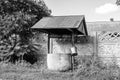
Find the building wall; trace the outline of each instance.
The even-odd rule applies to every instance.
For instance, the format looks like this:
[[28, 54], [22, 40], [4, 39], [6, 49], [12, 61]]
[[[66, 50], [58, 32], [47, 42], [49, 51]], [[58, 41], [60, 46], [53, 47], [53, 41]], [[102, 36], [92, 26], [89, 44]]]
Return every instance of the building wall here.
[[[86, 37], [83, 36], [75, 38], [75, 45], [77, 48], [77, 52], [79, 56], [85, 55], [89, 55], [96, 54], [100, 57], [103, 62], [109, 64], [107, 63], [111, 63], [116, 62], [119, 66], [120, 64], [120, 40], [119, 36], [120, 28], [120, 22], [90, 22], [92, 23], [87, 23], [88, 36]], [[53, 41], [53, 49], [52, 53], [55, 54], [60, 53], [64, 54], [68, 54], [71, 53], [70, 49], [72, 46], [72, 42], [71, 44], [70, 38], [60, 39], [54, 38]], [[109, 35], [111, 34], [109, 33], [113, 34], [114, 35]], [[117, 34], [114, 33], [118, 32], [117, 33]], [[113, 38], [112, 36], [113, 36], [115, 37]], [[103, 39], [103, 43], [102, 41]]]
[[[75, 46], [77, 47], [77, 51], [78, 55], [89, 55], [93, 54], [94, 49], [93, 46], [94, 48], [93, 40], [94, 42], [93, 37], [89, 36], [87, 37], [79, 37], [75, 38]], [[63, 38], [61, 39], [54, 39], [53, 42], [53, 52], [54, 54], [59, 53], [66, 54], [70, 54], [71, 52], [71, 50], [70, 50], [72, 47], [72, 43], [70, 39], [70, 38], [65, 39]]]

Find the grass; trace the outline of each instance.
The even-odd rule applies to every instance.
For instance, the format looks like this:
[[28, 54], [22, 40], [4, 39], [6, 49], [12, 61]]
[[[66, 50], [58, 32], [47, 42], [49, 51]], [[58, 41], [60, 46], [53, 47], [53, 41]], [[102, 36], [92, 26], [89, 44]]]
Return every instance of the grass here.
[[4, 64], [6, 63], [0, 63], [1, 67], [0, 65], [0, 80], [120, 80], [120, 68], [116, 65], [114, 65], [114, 64], [108, 67], [109, 66], [104, 65], [100, 62], [98, 58], [96, 58], [93, 56], [85, 56], [81, 57], [77, 56], [75, 59], [75, 66], [76, 66], [74, 71], [73, 72], [69, 71], [65, 72], [59, 72], [47, 70], [46, 66], [45, 65], [40, 67], [37, 66], [39, 65], [31, 65], [27, 63], [14, 65], [10, 63]]
[[21, 67], [21, 69], [17, 70], [19, 69], [15, 70], [13, 69], [9, 70], [11, 69], [7, 70], [5, 70], [5, 69], [1, 71], [3, 72], [0, 72], [0, 79], [5, 80], [72, 80], [71, 77], [72, 79], [72, 74], [68, 73], [53, 72], [47, 70], [43, 70], [43, 71], [40, 69], [24, 69], [24, 71]]
[[25, 66], [26, 64], [27, 63], [16, 65], [10, 63], [6, 64], [5, 63], [1, 63], [0, 66], [1, 64], [0, 69], [0, 79], [3, 80], [73, 80], [72, 78], [73, 74], [68, 72], [60, 73], [62, 72], [51, 71], [46, 69], [46, 66], [41, 66], [44, 68], [38, 67], [35, 66], [37, 65], [33, 65]]

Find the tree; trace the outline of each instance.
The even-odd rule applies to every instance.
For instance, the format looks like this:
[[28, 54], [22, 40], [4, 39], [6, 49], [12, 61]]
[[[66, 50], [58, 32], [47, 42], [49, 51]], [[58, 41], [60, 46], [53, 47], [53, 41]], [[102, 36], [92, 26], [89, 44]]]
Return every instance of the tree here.
[[120, 5], [120, 0], [117, 0], [116, 3], [118, 5]]
[[[40, 0], [1, 0], [0, 3], [0, 55], [2, 59], [7, 60], [11, 59], [11, 56], [15, 54], [20, 56], [29, 53], [35, 53], [36, 49], [33, 44], [31, 40], [33, 35], [34, 35], [31, 29], [32, 26], [39, 20], [43, 17], [46, 16], [50, 16], [51, 11], [48, 8], [45, 4], [44, 1]], [[37, 47], [37, 44], [36, 45]]]

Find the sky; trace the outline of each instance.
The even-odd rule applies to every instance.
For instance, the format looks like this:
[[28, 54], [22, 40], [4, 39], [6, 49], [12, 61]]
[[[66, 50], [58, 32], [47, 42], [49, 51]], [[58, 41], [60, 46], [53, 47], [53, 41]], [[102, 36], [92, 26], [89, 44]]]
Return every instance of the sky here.
[[114, 18], [114, 21], [120, 21], [120, 6], [118, 6], [115, 4], [116, 0], [44, 0], [44, 1], [48, 7], [50, 10], [51, 8], [52, 14], [50, 15], [57, 16], [76, 15], [85, 15], [85, 18], [87, 22], [102, 21], [108, 21], [111, 19], [109, 18]]

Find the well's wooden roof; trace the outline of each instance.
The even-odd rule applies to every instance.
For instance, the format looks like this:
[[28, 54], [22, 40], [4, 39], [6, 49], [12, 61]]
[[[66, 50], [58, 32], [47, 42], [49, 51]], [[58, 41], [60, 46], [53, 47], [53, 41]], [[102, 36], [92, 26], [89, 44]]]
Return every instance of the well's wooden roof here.
[[71, 32], [75, 32], [73, 33], [78, 34], [87, 35], [87, 31], [86, 26], [85, 19], [83, 15], [76, 15], [74, 16], [57, 16], [45, 17], [43, 18], [35, 24], [32, 28], [35, 29], [44, 31], [55, 34], [70, 34]]

